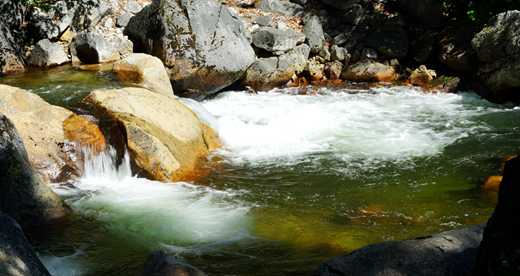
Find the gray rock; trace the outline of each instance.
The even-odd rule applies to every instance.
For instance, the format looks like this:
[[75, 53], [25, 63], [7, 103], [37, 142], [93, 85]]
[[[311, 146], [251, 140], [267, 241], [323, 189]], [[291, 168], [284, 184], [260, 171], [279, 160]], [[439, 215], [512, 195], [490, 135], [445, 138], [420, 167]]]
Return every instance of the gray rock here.
[[354, 5], [353, 5], [350, 11], [342, 18], [341, 17], [341, 22], [345, 24], [350, 24], [356, 26], [360, 23], [365, 15], [365, 9], [360, 5], [356, 4]]
[[295, 62], [289, 55], [285, 54], [277, 57], [260, 58], [248, 69], [246, 75], [242, 81], [241, 86], [246, 87], [250, 87], [256, 91], [264, 90], [268, 90], [277, 86], [285, 85], [291, 79], [295, 72]]
[[93, 64], [106, 62], [115, 61], [120, 59], [119, 51], [111, 44], [106, 41], [102, 35], [98, 34], [90, 34], [80, 33], [73, 38], [69, 46], [69, 52], [71, 56], [73, 63], [81, 62], [89, 64]]
[[117, 16], [116, 22], [116, 26], [119, 27], [126, 27], [128, 24], [130, 20], [134, 15], [130, 13], [125, 13], [118, 17]]
[[377, 51], [375, 49], [367, 47], [362, 50], [360, 58], [361, 60], [366, 59], [368, 59], [377, 60], [378, 56], [377, 55]]
[[306, 11], [303, 7], [295, 3], [293, 3], [287, 0], [259, 0], [255, 6], [255, 7], [264, 11], [269, 12], [274, 14], [288, 17], [292, 16], [303, 17]]
[[275, 22], [275, 27], [278, 29], [283, 30], [287, 30], [288, 28], [284, 21], [278, 20], [280, 21]]
[[253, 34], [253, 43], [256, 47], [264, 49], [271, 52], [278, 51], [287, 51], [294, 48], [299, 40], [301, 40], [301, 35], [297, 34], [294, 30], [290, 29], [291, 30], [284, 31], [271, 27], [261, 27], [256, 30]]
[[112, 38], [109, 42], [116, 47], [122, 58], [128, 57], [129, 55], [133, 53], [133, 42], [129, 40], [128, 36], [119, 35]]
[[227, 8], [216, 1], [206, 0], [192, 1], [188, 0], [166, 1], [156, 0], [131, 19], [124, 32], [133, 41], [136, 52], [143, 52], [156, 56], [161, 59], [167, 68], [175, 92], [182, 92], [187, 90], [198, 91], [191, 96], [201, 99], [218, 91], [242, 77], [246, 71], [255, 60], [254, 51], [246, 37], [242, 22], [232, 16]]
[[56, 25], [58, 28], [60, 36], [62, 34], [71, 26], [72, 22], [72, 17], [68, 15], [65, 15]]
[[338, 45], [333, 45], [331, 48], [331, 59], [334, 61], [343, 61], [347, 55], [348, 53], [346, 49], [342, 47], [336, 46]]
[[351, 37], [344, 46], [345, 48], [348, 52], [352, 52], [356, 49], [357, 45], [358, 44], [364, 40], [365, 36], [364, 34], [356, 34]]
[[75, 11], [73, 17], [72, 24], [77, 31], [88, 31], [92, 27], [96, 26], [102, 19], [105, 16], [110, 12], [111, 8], [108, 3], [102, 0], [89, 0], [87, 1], [83, 0], [81, 1], [77, 1], [79, 5]]
[[150, 254], [145, 262], [134, 276], [158, 276], [171, 275], [194, 276], [206, 276], [206, 274], [194, 267], [188, 264], [179, 261], [169, 256], [165, 253], [161, 251], [155, 251]]
[[333, 39], [332, 44], [335, 45], [341, 45], [346, 43], [347, 42], [347, 38], [344, 34], [340, 34], [336, 36]]
[[435, 41], [435, 36], [432, 31], [428, 30], [422, 35], [416, 41], [412, 42], [411, 55], [412, 59], [419, 64], [425, 63], [428, 58], [433, 50], [434, 45]]
[[0, 275], [50, 276], [51, 275], [41, 262], [24, 235], [23, 231], [15, 220], [0, 211], [0, 233]]
[[518, 253], [518, 248], [520, 248], [520, 242], [517, 236], [520, 230], [520, 217], [517, 215], [520, 210], [520, 204], [518, 204], [518, 195], [520, 195], [520, 158], [517, 157], [505, 163], [504, 175], [499, 187], [499, 195], [498, 202], [493, 214], [489, 220], [485, 229], [482, 241], [478, 250], [478, 254], [473, 275], [478, 276], [484, 275], [488, 276], [501, 275], [520, 275], [520, 257]]
[[37, 40], [46, 39], [52, 39], [57, 38], [59, 34], [59, 30], [57, 26], [54, 22], [50, 17], [43, 13], [38, 13], [37, 15], [33, 15], [29, 21], [28, 28], [29, 34]]
[[0, 3], [0, 18], [3, 23], [10, 28], [14, 29], [18, 29], [26, 20], [26, 16], [28, 9], [28, 5], [22, 1], [16, 0], [2, 0]]
[[136, 2], [132, 1], [128, 2], [127, 2], [123, 8], [124, 11], [135, 14], [141, 11], [142, 10], [142, 6]]
[[365, 38], [365, 46], [374, 48], [381, 54], [389, 58], [403, 58], [407, 56], [409, 46], [408, 41], [408, 36], [406, 32], [401, 28], [397, 26], [384, 26]]
[[119, 5], [118, 0], [109, 0], [108, 2], [110, 10], [113, 13], [118, 13], [119, 11]]
[[360, 60], [361, 55], [361, 51], [357, 50], [354, 50], [351, 56], [351, 57], [350, 61], [355, 63], [356, 62]]
[[325, 60], [326, 61], [330, 61], [331, 57], [330, 51], [328, 49], [324, 48], [319, 52], [319, 56], [323, 57]]
[[307, 0], [291, 0], [291, 2], [298, 4], [302, 6], [306, 5], [307, 4]]
[[19, 223], [22, 228], [27, 229], [32, 227], [54, 223], [68, 219], [72, 212], [69, 206], [47, 186], [40, 176], [33, 168], [29, 162], [27, 154], [21, 137], [18, 133], [12, 121], [4, 115], [0, 113], [0, 171], [4, 172], [0, 176], [0, 211], [12, 217]]
[[6, 25], [0, 21], [0, 72], [5, 74], [18, 73], [25, 71], [25, 64], [23, 59], [22, 50], [21, 48], [12, 35], [10, 28]]
[[344, 64], [347, 65], [350, 63], [352, 56], [351, 54], [347, 53], [347, 55], [346, 55], [344, 60], [343, 61]]
[[114, 23], [112, 18], [108, 18], [103, 22], [102, 26], [106, 28], [111, 28], [113, 27], [113, 23]]
[[318, 54], [323, 48], [324, 50], [324, 45], [325, 39], [321, 23], [317, 16], [312, 16], [309, 20], [305, 25], [302, 32], [306, 37], [306, 42], [310, 48], [312, 53]]
[[369, 245], [361, 248], [349, 254], [332, 258], [319, 265], [313, 275], [318, 276], [338, 275], [377, 276], [389, 275], [442, 276], [455, 276], [470, 275], [475, 262], [477, 251], [486, 222], [473, 226], [415, 239]]
[[336, 8], [344, 10], [348, 10], [353, 7], [352, 6], [358, 2], [358, 0], [321, 0], [322, 2], [335, 8]]
[[273, 20], [272, 16], [268, 15], [263, 15], [265, 16], [258, 16], [252, 19], [252, 23], [255, 24], [257, 24], [262, 27], [273, 27]]
[[304, 69], [308, 60], [309, 55], [310, 51], [310, 47], [306, 44], [301, 44], [296, 47], [291, 51], [288, 52], [288, 55], [293, 59], [295, 68], [295, 72], [296, 74], [300, 74]]
[[447, 22], [450, 20], [450, 16], [447, 5], [444, 9], [443, 5], [438, 5], [436, 1], [432, 0], [423, 0], [419, 1], [413, 0], [396, 0], [397, 3], [405, 13], [405, 14], [427, 26], [436, 26]]
[[29, 55], [27, 59], [28, 65], [42, 68], [56, 66], [69, 62], [67, 55], [62, 48], [62, 47], [49, 41], [48, 39], [44, 39], [39, 41]]

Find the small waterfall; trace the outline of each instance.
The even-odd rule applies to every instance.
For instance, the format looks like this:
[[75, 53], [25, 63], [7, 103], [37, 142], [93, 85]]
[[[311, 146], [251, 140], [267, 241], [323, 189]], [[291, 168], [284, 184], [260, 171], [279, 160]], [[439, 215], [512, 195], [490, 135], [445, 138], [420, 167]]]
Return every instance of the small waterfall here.
[[132, 176], [130, 164], [130, 159], [127, 151], [126, 150], [121, 164], [117, 167], [117, 154], [116, 150], [113, 146], [109, 146], [107, 150], [94, 157], [93, 150], [89, 147], [82, 148], [83, 154], [85, 158], [84, 167], [84, 174], [81, 178], [90, 179], [97, 179], [101, 178], [106, 179], [110, 179], [110, 181], [121, 181], [126, 178]]

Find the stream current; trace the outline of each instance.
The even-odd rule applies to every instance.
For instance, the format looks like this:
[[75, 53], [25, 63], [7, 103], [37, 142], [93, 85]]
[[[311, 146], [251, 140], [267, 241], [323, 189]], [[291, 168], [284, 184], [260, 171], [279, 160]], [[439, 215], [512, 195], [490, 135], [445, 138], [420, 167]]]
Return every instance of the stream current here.
[[[52, 275], [133, 275], [153, 250], [163, 250], [171, 256], [195, 266], [210, 275], [310, 275], [317, 265], [328, 258], [347, 253], [368, 244], [418, 237], [476, 224], [488, 220], [497, 201], [497, 192], [480, 190], [488, 176], [502, 174], [499, 158], [518, 154], [520, 150], [520, 107], [511, 104], [499, 105], [489, 103], [473, 93], [431, 94], [409, 87], [373, 87], [351, 83], [327, 87], [309, 87], [277, 89], [264, 93], [252, 94], [241, 91], [225, 92], [201, 103], [186, 99], [179, 99], [197, 113], [202, 121], [216, 129], [227, 148], [212, 154], [208, 175], [194, 182], [163, 183], [140, 178], [132, 170], [127, 156], [117, 167], [113, 151], [89, 159], [83, 176], [71, 185], [49, 184], [74, 209], [75, 217], [70, 223], [42, 228], [28, 234], [29, 240]], [[84, 71], [69, 66], [42, 72], [30, 72], [20, 76], [0, 78], [0, 83], [16, 86], [39, 95], [48, 102], [75, 110], [76, 104], [94, 89], [125, 87], [108, 70]]]

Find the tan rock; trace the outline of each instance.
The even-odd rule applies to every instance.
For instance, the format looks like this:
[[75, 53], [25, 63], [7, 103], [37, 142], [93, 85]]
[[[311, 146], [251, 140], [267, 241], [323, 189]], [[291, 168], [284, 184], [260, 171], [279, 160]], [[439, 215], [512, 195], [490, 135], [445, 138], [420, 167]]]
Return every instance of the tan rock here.
[[430, 73], [430, 71], [423, 64], [412, 73], [409, 79], [410, 84], [417, 86], [421, 86], [433, 80], [434, 78]]
[[155, 179], [163, 181], [181, 181], [194, 174], [201, 157], [206, 154], [212, 149], [220, 147], [222, 144], [216, 132], [201, 122], [194, 112], [172, 97], [140, 88], [126, 88], [114, 90], [94, 90], [85, 100], [101, 108], [121, 123], [125, 136], [130, 155], [136, 164], [152, 175]]
[[69, 29], [67, 29], [60, 38], [61, 41], [66, 41], [70, 42], [74, 36], [74, 33]]
[[393, 67], [382, 64], [369, 59], [365, 59], [347, 67], [342, 71], [341, 76], [342, 78], [350, 81], [359, 82], [388, 82], [392, 80], [395, 75], [395, 71]]
[[97, 155], [101, 152], [106, 150], [106, 141], [104, 136], [98, 126], [94, 123], [88, 119], [80, 116], [72, 115], [63, 122], [63, 129], [65, 138], [71, 141], [76, 142], [79, 146], [91, 148], [94, 155]]
[[154, 91], [166, 94], [174, 94], [168, 74], [162, 62], [159, 58], [150, 55], [139, 53], [133, 53], [127, 57], [114, 63], [113, 70], [122, 81], [132, 83], [139, 84]]

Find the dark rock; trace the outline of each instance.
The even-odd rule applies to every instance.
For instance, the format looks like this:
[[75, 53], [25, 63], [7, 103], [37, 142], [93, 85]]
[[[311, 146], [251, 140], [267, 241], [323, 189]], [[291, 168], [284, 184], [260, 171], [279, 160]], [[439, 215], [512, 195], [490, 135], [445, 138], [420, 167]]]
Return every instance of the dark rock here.
[[287, 51], [294, 48], [296, 46], [297, 42], [302, 40], [303, 36], [297, 33], [291, 29], [284, 31], [271, 27], [261, 27], [254, 31], [253, 36], [253, 43], [256, 47], [264, 49], [271, 52], [278, 51]]
[[258, 16], [252, 19], [252, 23], [255, 24], [257, 24], [262, 27], [271, 27], [274, 25], [272, 16], [268, 15], [263, 15], [265, 16]]
[[344, 10], [349, 10], [353, 5], [358, 3], [360, 1], [356, 0], [321, 0], [322, 2], [335, 8], [341, 9]]
[[478, 66], [479, 61], [476, 53], [471, 47], [470, 43], [476, 32], [475, 24], [471, 22], [460, 22], [462, 23], [455, 22], [454, 24], [450, 24], [445, 28], [441, 32], [438, 36], [439, 40], [437, 43], [440, 45], [438, 60], [445, 64], [451, 69], [457, 73], [463, 75], [470, 75]]
[[125, 13], [118, 17], [117, 16], [116, 22], [116, 26], [119, 27], [126, 27], [128, 24], [130, 20], [134, 15], [130, 13]]
[[354, 63], [360, 60], [361, 55], [361, 51], [357, 50], [354, 50], [351, 56], [351, 57], [350, 61]]
[[287, 0], [259, 0], [255, 5], [255, 7], [264, 11], [269, 12], [274, 14], [288, 17], [292, 16], [303, 17], [306, 11], [303, 7], [295, 3], [290, 2]]
[[306, 5], [307, 4], [307, 0], [291, 0], [291, 2], [298, 4], [302, 6]]
[[393, 67], [387, 66], [369, 59], [365, 59], [359, 61], [354, 64], [349, 66], [344, 69], [341, 75], [342, 78], [350, 81], [361, 82], [387, 82], [391, 81], [394, 77], [395, 71]]
[[17, 29], [26, 21], [26, 16], [28, 9], [28, 4], [23, 1], [15, 0], [2, 0], [0, 3], [0, 21], [4, 23], [8, 28]]
[[499, 187], [499, 195], [498, 202], [493, 214], [489, 220], [484, 232], [483, 238], [479, 248], [473, 275], [476, 276], [484, 275], [488, 276], [501, 275], [520, 275], [520, 256], [518, 250], [520, 247], [520, 241], [517, 236], [520, 230], [520, 217], [517, 215], [520, 210], [520, 204], [518, 204], [518, 196], [520, 193], [520, 158], [517, 157], [505, 163], [504, 175]]
[[434, 45], [435, 41], [435, 37], [432, 31], [428, 30], [421, 35], [418, 40], [412, 42], [412, 47], [410, 50], [410, 54], [413, 60], [419, 64], [423, 64], [429, 57], [433, 50]]
[[421, 86], [421, 87], [427, 91], [432, 91], [436, 90], [448, 93], [456, 93], [462, 91], [468, 91], [468, 85], [465, 80], [458, 77], [453, 77], [441, 76]]
[[361, 60], [365, 59], [369, 59], [376, 60], [378, 59], [377, 52], [375, 49], [366, 47], [362, 50], [360, 58]]
[[398, 15], [388, 18], [384, 23], [384, 25], [390, 26], [391, 25], [397, 26], [402, 28], [407, 26], [408, 25], [408, 21], [407, 20], [404, 16]]
[[228, 86], [243, 76], [247, 69], [255, 60], [254, 51], [245, 35], [243, 23], [232, 15], [227, 8], [216, 1], [208, 0], [193, 1], [183, 0], [170, 0], [162, 1], [156, 0], [131, 19], [124, 32], [134, 44], [134, 51], [147, 53], [156, 56], [161, 59], [167, 68], [175, 92], [182, 92], [190, 89], [200, 91], [198, 98], [202, 99]]
[[62, 47], [49, 41], [48, 39], [44, 39], [39, 41], [29, 55], [27, 59], [29, 66], [33, 66], [42, 68], [56, 66], [69, 62], [67, 55], [62, 48]]
[[161, 251], [155, 251], [150, 254], [145, 262], [134, 276], [165, 276], [169, 275], [174, 276], [174, 275], [185, 276], [206, 276], [206, 274], [194, 267], [188, 264], [179, 261], [169, 256], [165, 253]]
[[443, 5], [437, 4], [432, 0], [423, 0], [419, 1], [413, 0], [397, 0], [397, 3], [406, 14], [415, 20], [416, 20], [427, 26], [434, 26], [442, 24], [448, 22], [450, 19], [449, 14]]
[[0, 68], [1, 68], [0, 72], [6, 74], [19, 73], [25, 71], [25, 65], [24, 61], [22, 57], [22, 50], [20, 46], [12, 35], [11, 31], [8, 26], [0, 22]]
[[353, 5], [351, 10], [347, 13], [345, 15], [342, 19], [341, 17], [341, 22], [345, 24], [349, 24], [357, 26], [360, 23], [364, 16], [366, 11], [365, 10], [361, 5], [357, 4]]
[[0, 171], [4, 172], [0, 176], [0, 210], [13, 218], [25, 229], [37, 226], [50, 224], [66, 220], [68, 219], [72, 212], [69, 206], [47, 186], [40, 176], [29, 163], [28, 157], [22, 140], [11, 120], [4, 115], [0, 113]]
[[114, 61], [119, 60], [120, 56], [118, 50], [111, 44], [106, 41], [102, 35], [98, 34], [90, 34], [80, 33], [73, 38], [69, 46], [69, 51], [72, 58], [72, 63], [81, 62], [89, 64], [93, 64]]
[[37, 15], [33, 15], [30, 20], [28, 26], [29, 33], [33, 37], [38, 41], [44, 39], [52, 39], [57, 38], [59, 34], [59, 30], [57, 26], [54, 22], [50, 17], [43, 13], [38, 13]]
[[358, 44], [364, 40], [365, 36], [364, 34], [356, 34], [351, 37], [344, 46], [347, 51], [349, 52], [353, 52], [356, 48], [357, 44]]
[[484, 223], [473, 226], [415, 239], [369, 245], [361, 248], [349, 254], [332, 258], [319, 265], [313, 275], [317, 276], [340, 275], [372, 276], [397, 275], [432, 276], [436, 275], [453, 276], [471, 275], [471, 271], [474, 264], [479, 244], [485, 227]]
[[341, 45], [346, 43], [347, 42], [347, 38], [344, 34], [340, 34], [336, 36], [333, 39], [332, 44], [335, 45]]
[[132, 1], [128, 2], [127, 2], [123, 8], [124, 11], [135, 14], [141, 11], [142, 10], [142, 6], [136, 2]]
[[295, 72], [295, 62], [289, 55], [285, 54], [278, 57], [262, 58], [257, 60], [247, 71], [246, 75], [242, 81], [241, 86], [245, 87], [249, 86], [256, 91], [265, 90], [284, 85], [291, 79]]
[[302, 31], [306, 38], [306, 42], [310, 47], [312, 53], [319, 54], [320, 51], [324, 49], [325, 38], [320, 20], [317, 16], [312, 16], [306, 24]]
[[0, 275], [16, 275], [39, 276], [49, 276], [51, 275], [44, 266], [25, 237], [23, 231], [15, 220], [0, 211], [0, 238]]
[[401, 28], [397, 26], [384, 26], [365, 38], [365, 46], [374, 48], [381, 54], [389, 58], [403, 58], [407, 55], [409, 46], [407, 33]]

